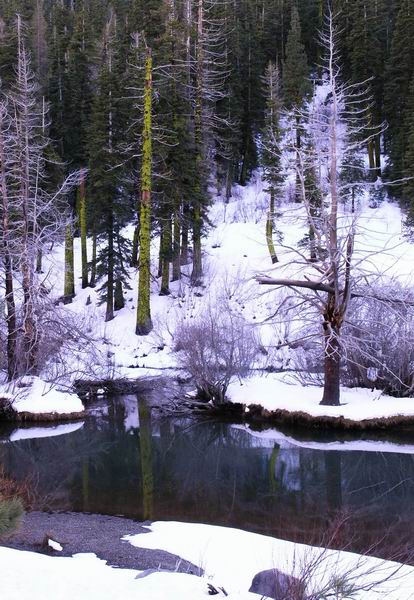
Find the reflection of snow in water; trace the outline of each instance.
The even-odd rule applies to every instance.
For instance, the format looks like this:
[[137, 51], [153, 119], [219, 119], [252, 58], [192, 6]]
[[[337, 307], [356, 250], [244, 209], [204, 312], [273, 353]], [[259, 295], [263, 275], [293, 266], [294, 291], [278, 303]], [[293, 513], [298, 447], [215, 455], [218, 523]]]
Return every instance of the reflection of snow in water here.
[[8, 441], [13, 442], [21, 440], [40, 438], [51, 437], [72, 433], [82, 428], [84, 424], [84, 421], [67, 424], [60, 424], [55, 426], [43, 427], [17, 428], [10, 436], [8, 440], [3, 440], [6, 442]]
[[285, 450], [281, 449], [279, 453], [275, 468], [276, 472], [275, 475], [278, 480], [282, 482], [283, 487], [287, 490], [292, 491], [301, 491], [300, 462], [300, 456], [299, 449], [293, 449]]
[[252, 446], [263, 448], [273, 448], [275, 443], [282, 448], [304, 448], [312, 450], [333, 451], [347, 451], [380, 452], [414, 455], [414, 444], [400, 444], [396, 442], [369, 440], [354, 440], [326, 442], [310, 441], [302, 441], [286, 435], [275, 429], [270, 429], [262, 431], [254, 431], [247, 426], [239, 425], [234, 425], [231, 427], [244, 431], [252, 437]]
[[127, 395], [121, 397], [116, 401], [120, 402], [122, 401], [125, 410], [124, 427], [127, 432], [133, 429], [139, 429], [139, 422], [138, 403], [136, 395]]

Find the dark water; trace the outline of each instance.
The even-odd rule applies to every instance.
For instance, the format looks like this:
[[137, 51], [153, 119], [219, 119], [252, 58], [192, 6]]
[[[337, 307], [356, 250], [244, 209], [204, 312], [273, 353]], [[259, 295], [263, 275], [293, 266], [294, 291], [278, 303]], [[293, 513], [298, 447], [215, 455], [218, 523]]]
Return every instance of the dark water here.
[[[27, 480], [32, 488], [34, 507], [49, 510], [72, 510], [125, 516], [140, 519], [193, 521], [232, 526], [306, 543], [322, 543], [361, 551], [369, 549], [374, 554], [390, 557], [402, 552], [402, 558], [412, 555], [414, 527], [414, 456], [409, 454], [359, 451], [331, 451], [308, 449], [253, 436], [244, 430], [224, 423], [170, 418], [159, 419], [147, 403], [130, 396], [111, 400], [104, 414], [86, 420], [81, 428], [65, 435], [0, 443], [0, 462], [7, 474], [21, 481]], [[333, 535], [331, 531], [339, 519], [343, 523]]]

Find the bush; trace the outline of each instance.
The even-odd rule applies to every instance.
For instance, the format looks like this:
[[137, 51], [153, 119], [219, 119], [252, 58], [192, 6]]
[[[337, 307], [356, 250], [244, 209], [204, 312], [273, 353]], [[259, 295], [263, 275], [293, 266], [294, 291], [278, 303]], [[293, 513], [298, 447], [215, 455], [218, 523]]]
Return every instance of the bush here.
[[259, 343], [254, 329], [241, 317], [233, 314], [227, 309], [219, 306], [214, 308], [210, 307], [203, 315], [196, 318], [191, 322], [185, 321], [180, 324], [175, 333], [176, 344], [175, 349], [179, 354], [179, 363], [188, 372], [197, 388], [199, 393], [217, 405], [223, 404], [228, 387], [232, 379], [245, 377], [249, 374], [258, 351]]
[[9, 535], [15, 531], [19, 527], [21, 519], [24, 513], [23, 504], [21, 500], [17, 498], [14, 498], [2, 501], [0, 497], [0, 538], [4, 536]]
[[348, 318], [349, 323], [345, 327], [343, 332], [345, 353], [344, 383], [349, 386], [368, 387], [380, 389], [389, 395], [401, 397], [414, 395], [414, 309], [404, 290], [397, 285], [390, 288], [383, 288], [379, 297], [390, 299], [385, 301], [373, 297], [356, 299], [352, 301]]

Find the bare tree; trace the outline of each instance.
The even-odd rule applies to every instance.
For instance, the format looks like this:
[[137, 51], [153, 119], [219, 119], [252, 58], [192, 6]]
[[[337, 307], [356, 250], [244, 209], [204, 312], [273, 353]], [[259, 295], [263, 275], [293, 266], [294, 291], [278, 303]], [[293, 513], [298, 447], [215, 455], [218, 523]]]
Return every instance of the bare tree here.
[[[320, 88], [325, 91], [323, 98], [317, 95], [299, 115], [309, 142], [299, 150], [292, 144], [292, 151], [297, 150], [294, 165], [299, 180], [301, 194], [311, 234], [311, 261], [307, 260], [301, 251], [296, 251], [297, 262], [301, 267], [302, 279], [258, 277], [261, 284], [291, 288], [300, 302], [311, 306], [316, 314], [321, 315], [324, 340], [324, 389], [321, 404], [330, 405], [340, 405], [340, 368], [343, 351], [341, 340], [342, 329], [349, 307], [355, 280], [352, 266], [357, 218], [357, 213], [350, 215], [340, 215], [340, 203], [351, 187], [349, 183], [342, 185], [339, 176], [342, 160], [347, 149], [364, 148], [373, 133], [366, 124], [370, 105], [366, 81], [359, 85], [349, 85], [342, 82], [338, 54], [337, 31], [334, 15], [328, 10], [324, 31], [321, 35], [321, 43], [325, 51], [324, 72]], [[315, 192], [321, 195], [320, 207], [315, 211]], [[292, 118], [296, 118], [296, 111]]]
[[[43, 244], [61, 234], [63, 222], [60, 199], [78, 179], [78, 174], [71, 174], [56, 191], [51, 193], [47, 191], [45, 150], [50, 142], [45, 135], [47, 122], [47, 108], [44, 102], [38, 103], [37, 98], [38, 87], [30, 66], [30, 58], [25, 46], [23, 27], [19, 15], [16, 22], [18, 44], [17, 49], [17, 65], [15, 85], [8, 97], [2, 100], [0, 114], [1, 189], [2, 201], [2, 255], [5, 274], [8, 336], [8, 375], [11, 380], [17, 373], [17, 362], [21, 371], [25, 373], [35, 372], [37, 368], [37, 352], [40, 336], [36, 311], [37, 300], [40, 293], [40, 284], [35, 273], [36, 258]], [[21, 316], [17, 319], [15, 292], [17, 288], [22, 291]], [[15, 269], [20, 271], [18, 286], [13, 282]], [[17, 348], [21, 348], [21, 355], [17, 361]]]

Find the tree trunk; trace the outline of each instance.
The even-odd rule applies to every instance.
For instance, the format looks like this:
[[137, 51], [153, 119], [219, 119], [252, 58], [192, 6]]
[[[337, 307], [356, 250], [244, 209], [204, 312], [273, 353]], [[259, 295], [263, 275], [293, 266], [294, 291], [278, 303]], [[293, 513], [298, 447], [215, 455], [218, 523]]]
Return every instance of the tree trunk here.
[[7, 312], [6, 316], [7, 330], [7, 369], [8, 381], [12, 381], [17, 373], [17, 323], [13, 276], [13, 267], [11, 254], [9, 246], [9, 200], [6, 180], [5, 153], [3, 134], [3, 118], [0, 124], [0, 161], [1, 183], [2, 207], [2, 237], [4, 257], [3, 261], [5, 276], [5, 300]]
[[378, 134], [375, 139], [375, 160], [376, 176], [380, 178], [382, 174], [381, 161], [381, 138], [380, 134]]
[[203, 141], [203, 100], [204, 76], [204, 0], [198, 0], [197, 35], [197, 55], [196, 78], [196, 91], [194, 121], [194, 135], [196, 150], [196, 174], [195, 197], [193, 215], [193, 267], [191, 277], [191, 281], [193, 285], [199, 285], [202, 277], [202, 253], [201, 246], [202, 218], [201, 203], [202, 189]]
[[167, 218], [165, 217], [162, 225], [164, 233], [162, 239], [163, 240], [161, 254], [162, 263], [161, 270], [161, 285], [160, 296], [170, 295], [169, 284], [170, 272], [171, 250], [171, 239], [172, 235], [171, 226], [171, 218]]
[[131, 257], [130, 266], [136, 268], [138, 267], [138, 258], [139, 236], [139, 225], [138, 223], [135, 227], [133, 236], [132, 249]]
[[[299, 168], [299, 155], [301, 148], [301, 141], [300, 118], [299, 114], [296, 118], [296, 161]], [[295, 202], [300, 203], [302, 199], [301, 196], [301, 187], [298, 173], [299, 169], [297, 169], [296, 177], [295, 190]]]
[[36, 255], [36, 273], [40, 274], [43, 272], [42, 269], [42, 263], [43, 255], [42, 248], [38, 248]]
[[180, 249], [181, 224], [180, 223], [180, 210], [179, 201], [177, 201], [174, 211], [173, 236], [173, 254], [172, 277], [172, 281], [177, 281], [181, 279]]
[[201, 236], [202, 221], [201, 214], [201, 209], [199, 203], [195, 207], [193, 219], [193, 267], [191, 275], [191, 283], [196, 286], [200, 285], [202, 280], [202, 259]]
[[141, 184], [140, 229], [140, 235], [139, 242], [140, 250], [138, 295], [136, 329], [136, 335], [146, 335], [152, 330], [153, 326], [151, 318], [150, 301], [151, 267], [151, 200], [152, 178], [152, 57], [151, 50], [147, 48], [144, 102], [143, 150], [142, 155]]
[[71, 303], [75, 295], [74, 270], [74, 258], [73, 235], [72, 224], [68, 223], [66, 226], [65, 243], [65, 262], [64, 285], [64, 303]]
[[273, 264], [278, 263], [278, 258], [275, 249], [273, 238], [274, 215], [275, 211], [275, 197], [274, 190], [271, 190], [270, 195], [270, 206], [266, 223], [266, 236], [267, 244], [270, 256]]
[[374, 147], [374, 143], [371, 139], [368, 143], [368, 147], [369, 167], [372, 175], [372, 177], [376, 166], [375, 162]]
[[187, 265], [189, 261], [188, 253], [189, 241], [189, 208], [188, 203], [185, 202], [183, 206], [183, 218], [181, 226], [181, 242], [180, 265]]
[[340, 406], [340, 373], [341, 351], [339, 339], [340, 330], [329, 323], [324, 323], [325, 334], [324, 365], [324, 384], [323, 397], [320, 405], [335, 406]]
[[113, 223], [113, 219], [112, 206], [110, 209], [110, 215], [108, 225], [108, 266], [107, 281], [106, 304], [106, 311], [105, 322], [108, 322], [114, 319], [114, 240]]
[[88, 270], [87, 247], [87, 222], [86, 205], [85, 182], [85, 174], [83, 170], [81, 170], [80, 178], [81, 176], [79, 191], [79, 217], [80, 227], [81, 249], [82, 286], [83, 289], [89, 286], [88, 278]]
[[93, 289], [96, 285], [96, 281], [97, 261], [97, 238], [95, 225], [93, 225], [92, 236], [92, 249], [91, 272], [91, 277], [89, 286]]
[[119, 276], [118, 278], [117, 276], [115, 284], [115, 288], [114, 307], [115, 311], [121, 310], [125, 305], [123, 290], [122, 280]]

